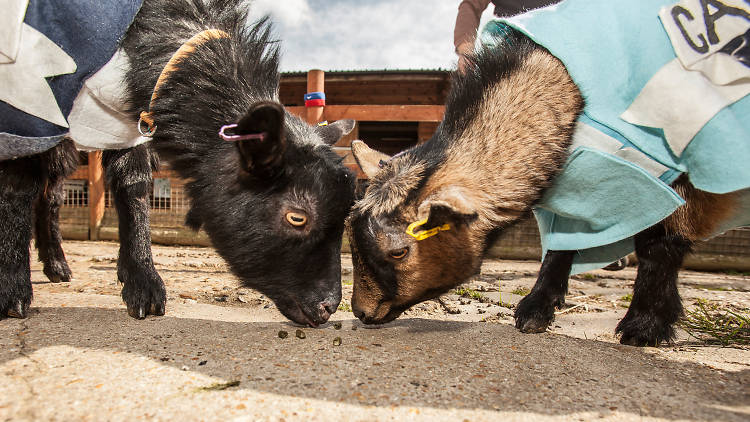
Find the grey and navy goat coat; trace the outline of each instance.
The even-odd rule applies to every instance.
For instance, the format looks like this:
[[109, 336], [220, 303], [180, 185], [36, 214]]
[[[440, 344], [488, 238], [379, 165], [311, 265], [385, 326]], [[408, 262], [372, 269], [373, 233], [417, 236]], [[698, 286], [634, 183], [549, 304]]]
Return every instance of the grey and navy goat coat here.
[[562, 172], [535, 210], [544, 250], [577, 250], [573, 273], [601, 267], [634, 250], [633, 236], [673, 213], [685, 201], [669, 186], [682, 174], [688, 174], [691, 183], [700, 190], [715, 193], [740, 192], [743, 203], [738, 212], [721, 230], [750, 224], [750, 40], [750, 3], [746, 0], [640, 0], [618, 1], [565, 0], [561, 3], [510, 18], [490, 22], [484, 30], [483, 43], [505, 42], [504, 32], [509, 25], [547, 49], [563, 63], [584, 97], [586, 105], [577, 125], [570, 156]]
[[128, 67], [127, 57], [119, 51], [119, 46], [141, 5], [143, 0], [5, 0], [0, 18], [0, 160], [40, 153], [56, 145], [66, 136], [73, 138], [81, 149], [101, 149], [130, 147], [146, 141], [138, 132], [136, 122], [124, 114], [124, 73]]

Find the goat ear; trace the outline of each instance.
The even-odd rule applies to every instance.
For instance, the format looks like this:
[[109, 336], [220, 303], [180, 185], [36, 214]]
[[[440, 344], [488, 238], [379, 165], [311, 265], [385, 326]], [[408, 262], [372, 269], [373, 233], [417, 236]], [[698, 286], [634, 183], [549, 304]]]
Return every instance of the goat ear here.
[[419, 220], [427, 219], [427, 222], [420, 228], [425, 230], [451, 223], [457, 225], [468, 224], [477, 219], [478, 215], [476, 208], [471, 199], [462, 188], [452, 187], [448, 187], [442, 189], [436, 194], [423, 201], [418, 208], [418, 216]]
[[321, 137], [324, 143], [328, 145], [332, 145], [339, 141], [344, 136], [350, 133], [354, 129], [356, 122], [353, 120], [345, 119], [347, 120], [339, 120], [333, 123], [320, 125], [316, 127], [316, 130]]
[[240, 119], [233, 133], [238, 136], [249, 135], [260, 135], [256, 138], [236, 141], [236, 146], [240, 154], [243, 170], [258, 176], [268, 175], [281, 164], [286, 147], [286, 137], [284, 131], [284, 110], [281, 104], [274, 102], [259, 102], [252, 105], [246, 114]]
[[351, 145], [351, 149], [357, 163], [361, 169], [367, 176], [368, 178], [372, 178], [381, 170], [380, 163], [382, 161], [387, 161], [391, 158], [385, 154], [372, 149], [363, 142], [359, 140], [354, 140]]

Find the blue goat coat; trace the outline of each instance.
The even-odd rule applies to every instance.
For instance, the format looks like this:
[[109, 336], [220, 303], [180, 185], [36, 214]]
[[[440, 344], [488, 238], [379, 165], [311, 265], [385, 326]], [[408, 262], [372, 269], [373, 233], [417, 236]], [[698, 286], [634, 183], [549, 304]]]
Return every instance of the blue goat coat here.
[[741, 192], [742, 206], [730, 221], [724, 222], [721, 230], [750, 224], [750, 72], [750, 13], [750, 6], [742, 0], [721, 0], [728, 8], [717, 11], [712, 5], [703, 10], [700, 0], [639, 0], [619, 1], [567, 0], [561, 3], [510, 18], [491, 21], [485, 28], [481, 41], [487, 44], [504, 42], [503, 32], [508, 25], [520, 31], [561, 60], [584, 97], [586, 105], [577, 124], [570, 155], [561, 174], [535, 209], [544, 250], [577, 250], [572, 274], [604, 266], [635, 250], [632, 236], [662, 220], [685, 203], [669, 185], [685, 172], [697, 189], [715, 193]]

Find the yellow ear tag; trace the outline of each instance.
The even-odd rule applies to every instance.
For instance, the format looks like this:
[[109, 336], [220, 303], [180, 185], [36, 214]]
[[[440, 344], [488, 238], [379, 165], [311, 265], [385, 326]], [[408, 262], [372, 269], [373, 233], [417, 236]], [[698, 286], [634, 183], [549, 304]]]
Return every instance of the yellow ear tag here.
[[427, 223], [428, 218], [410, 224], [407, 228], [406, 233], [411, 236], [412, 236], [418, 241], [420, 241], [438, 234], [438, 232], [450, 230], [450, 226], [451, 225], [447, 224], [427, 230], [424, 230], [414, 234], [414, 229]]

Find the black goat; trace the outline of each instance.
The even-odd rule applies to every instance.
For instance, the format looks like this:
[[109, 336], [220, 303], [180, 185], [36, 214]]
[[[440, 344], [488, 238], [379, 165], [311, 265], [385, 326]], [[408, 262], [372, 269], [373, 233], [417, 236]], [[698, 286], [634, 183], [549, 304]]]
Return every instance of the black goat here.
[[[249, 26], [242, 1], [232, 0], [145, 0], [119, 47], [130, 58], [126, 78], [127, 110], [135, 123], [141, 116], [153, 132], [151, 142], [131, 148], [104, 151], [103, 162], [119, 218], [120, 242], [118, 277], [123, 284], [122, 296], [132, 317], [141, 319], [148, 315], [165, 314], [165, 287], [153, 264], [150, 245], [148, 191], [159, 154], [184, 180], [191, 203], [186, 222], [192, 228], [204, 228], [216, 249], [243, 283], [271, 297], [283, 314], [297, 323], [318, 326], [336, 311], [341, 298], [340, 273], [340, 250], [344, 221], [353, 201], [354, 177], [329, 146], [353, 128], [353, 121], [340, 121], [329, 125], [311, 126], [286, 111], [278, 101], [278, 51], [270, 37], [270, 24], [265, 20]], [[29, 264], [29, 245], [32, 225], [31, 208], [36, 200], [37, 247], [47, 275], [53, 281], [66, 281], [70, 277], [54, 223], [61, 180], [74, 169], [77, 152], [72, 141], [66, 140], [40, 154], [0, 162], [0, 314], [24, 318], [32, 298]]]

